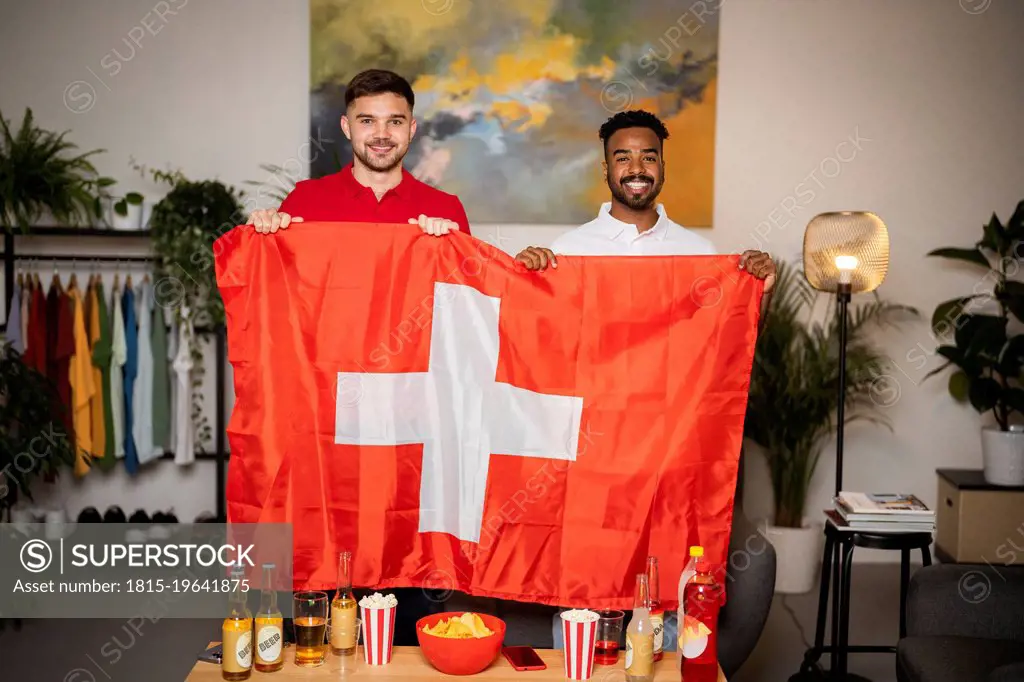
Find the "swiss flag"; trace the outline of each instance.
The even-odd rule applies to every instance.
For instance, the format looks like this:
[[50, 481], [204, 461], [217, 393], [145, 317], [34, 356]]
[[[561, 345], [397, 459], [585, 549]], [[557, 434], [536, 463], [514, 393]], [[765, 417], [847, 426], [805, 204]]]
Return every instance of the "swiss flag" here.
[[701, 544], [712, 561], [725, 565], [740, 447], [763, 283], [738, 270], [738, 256], [559, 258], [557, 269], [532, 274], [500, 250], [462, 233], [433, 238], [414, 226], [348, 223], [303, 223], [269, 237], [239, 226], [215, 242], [217, 278], [227, 313], [229, 359], [234, 368], [236, 403], [229, 427], [228, 515], [230, 523], [293, 522], [295, 589], [335, 589], [340, 551], [351, 550], [356, 586], [454, 589], [477, 595], [576, 607], [632, 608], [635, 579], [650, 554], [660, 559], [662, 604], [675, 609], [675, 588], [690, 545]]

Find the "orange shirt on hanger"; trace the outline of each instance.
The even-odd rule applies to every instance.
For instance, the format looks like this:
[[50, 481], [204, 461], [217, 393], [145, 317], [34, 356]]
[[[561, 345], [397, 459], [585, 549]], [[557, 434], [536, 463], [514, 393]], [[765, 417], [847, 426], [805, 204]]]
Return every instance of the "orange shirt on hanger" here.
[[90, 409], [94, 392], [92, 357], [89, 347], [89, 338], [86, 331], [82, 298], [77, 286], [73, 285], [67, 290], [73, 307], [73, 322], [74, 353], [71, 357], [68, 374], [72, 396], [71, 403], [76, 443], [76, 458], [74, 468], [76, 477], [84, 476], [90, 470], [90, 457], [93, 450], [91, 413]]

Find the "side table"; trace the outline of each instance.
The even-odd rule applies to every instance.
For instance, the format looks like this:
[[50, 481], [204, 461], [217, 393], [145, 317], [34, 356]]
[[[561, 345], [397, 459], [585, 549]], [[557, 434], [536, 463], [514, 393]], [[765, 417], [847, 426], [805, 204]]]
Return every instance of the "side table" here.
[[[855, 679], [848, 675], [848, 653], [895, 653], [896, 645], [849, 645], [849, 616], [853, 551], [855, 547], [901, 552], [900, 607], [899, 637], [906, 634], [906, 596], [909, 583], [911, 552], [917, 548], [921, 551], [923, 565], [931, 565], [930, 546], [933, 540], [931, 533], [886, 533], [854, 531], [839, 528], [826, 518], [825, 537], [816, 628], [814, 645], [806, 653], [799, 673], [789, 679], [793, 682], [799, 680], [820, 679], [823, 675], [818, 662], [823, 653], [830, 653], [831, 668], [827, 677], [840, 680]], [[829, 594], [830, 582], [832, 587], [831, 634], [829, 646], [824, 643], [826, 619], [829, 609]]]

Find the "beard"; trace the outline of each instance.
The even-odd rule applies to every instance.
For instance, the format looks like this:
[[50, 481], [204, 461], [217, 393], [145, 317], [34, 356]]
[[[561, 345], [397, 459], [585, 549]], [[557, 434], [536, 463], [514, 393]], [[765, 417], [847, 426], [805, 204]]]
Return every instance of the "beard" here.
[[[655, 202], [662, 188], [664, 181], [663, 175], [656, 184], [653, 178], [645, 174], [626, 175], [618, 182], [609, 182], [609, 188], [614, 198], [619, 202], [634, 210], [644, 210], [650, 208]], [[646, 181], [650, 187], [644, 192], [638, 195], [634, 194], [625, 187], [627, 182]]]
[[[408, 148], [388, 140], [370, 139], [358, 147], [353, 146], [353, 154], [368, 168], [376, 172], [383, 172], [390, 171], [401, 163]], [[390, 150], [384, 154], [379, 154], [370, 149], [371, 145], [390, 146]]]

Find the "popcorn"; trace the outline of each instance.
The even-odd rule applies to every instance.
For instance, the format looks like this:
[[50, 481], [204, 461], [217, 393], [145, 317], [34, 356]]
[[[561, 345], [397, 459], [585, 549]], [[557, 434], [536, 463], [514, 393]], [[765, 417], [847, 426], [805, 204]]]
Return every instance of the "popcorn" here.
[[371, 595], [363, 597], [359, 602], [359, 606], [369, 609], [393, 608], [397, 607], [397, 599], [392, 593], [385, 596], [380, 593], [375, 593]]
[[576, 609], [563, 612], [560, 617], [564, 620], [575, 623], [581, 623], [594, 622], [600, 620], [600, 615], [594, 611], [583, 609]]

